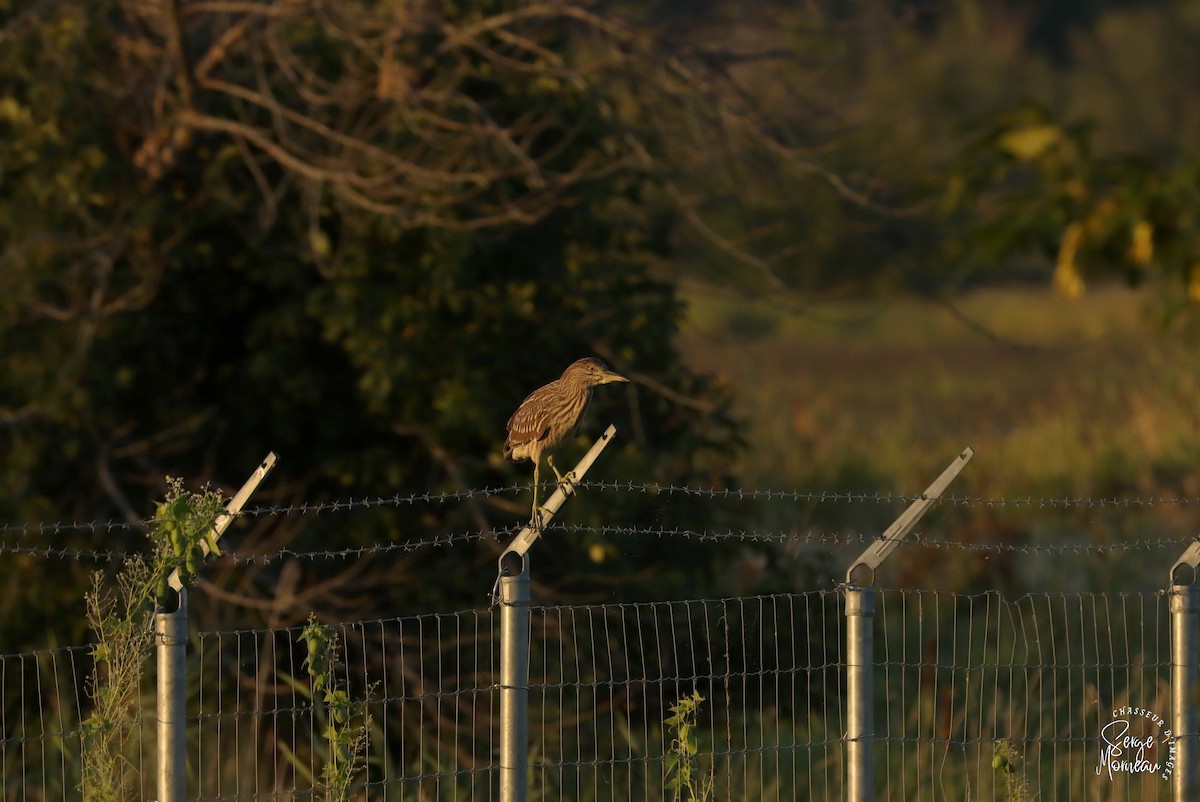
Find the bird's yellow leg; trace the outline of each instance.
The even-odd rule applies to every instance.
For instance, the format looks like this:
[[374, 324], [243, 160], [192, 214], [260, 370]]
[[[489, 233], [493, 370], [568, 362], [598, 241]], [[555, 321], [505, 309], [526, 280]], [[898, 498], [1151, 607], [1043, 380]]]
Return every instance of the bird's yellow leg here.
[[531, 512], [531, 525], [536, 529], [540, 530], [541, 526], [541, 517], [537, 499], [539, 483], [539, 460], [534, 460], [535, 467], [534, 471], [533, 488], [532, 487], [533, 498]]
[[533, 486], [533, 498], [530, 525], [536, 530], [541, 531], [544, 519], [542, 514], [551, 515], [550, 511], [538, 504], [539, 474], [539, 464], [535, 461], [535, 466]]
[[548, 463], [555, 473], [559, 484], [573, 484], [576, 478], [573, 470], [564, 475], [565, 474], [560, 473], [553, 461], [552, 455], [547, 455], [547, 459]]

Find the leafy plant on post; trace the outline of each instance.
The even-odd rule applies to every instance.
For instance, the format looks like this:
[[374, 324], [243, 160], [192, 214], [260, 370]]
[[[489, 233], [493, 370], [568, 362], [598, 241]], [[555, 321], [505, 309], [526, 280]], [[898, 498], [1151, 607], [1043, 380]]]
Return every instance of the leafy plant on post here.
[[87, 620], [98, 638], [92, 653], [96, 668], [87, 686], [95, 707], [82, 724], [82, 797], [94, 802], [117, 802], [136, 798], [135, 788], [128, 777], [132, 763], [125, 757], [138, 722], [137, 699], [141, 677], [151, 650], [153, 613], [171, 603], [168, 578], [176, 569], [184, 586], [192, 581], [204, 558], [203, 543], [218, 554], [211, 534], [214, 521], [226, 503], [220, 494], [207, 488], [197, 493], [185, 491], [181, 479], [169, 478], [167, 500], [158, 503], [149, 536], [153, 544], [149, 554], [130, 557], [116, 577], [116, 590], [105, 587], [103, 573], [94, 574], [92, 591], [86, 595]]

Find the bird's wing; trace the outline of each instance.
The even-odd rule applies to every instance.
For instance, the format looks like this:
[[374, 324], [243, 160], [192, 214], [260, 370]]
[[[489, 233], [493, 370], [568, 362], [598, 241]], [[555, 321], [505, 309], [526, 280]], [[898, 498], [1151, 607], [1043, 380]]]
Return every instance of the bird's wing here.
[[508, 435], [504, 447], [505, 456], [509, 455], [517, 448], [533, 443], [546, 437], [550, 427], [550, 420], [547, 414], [547, 405], [540, 402], [549, 391], [544, 387], [531, 393], [512, 415], [507, 424]]

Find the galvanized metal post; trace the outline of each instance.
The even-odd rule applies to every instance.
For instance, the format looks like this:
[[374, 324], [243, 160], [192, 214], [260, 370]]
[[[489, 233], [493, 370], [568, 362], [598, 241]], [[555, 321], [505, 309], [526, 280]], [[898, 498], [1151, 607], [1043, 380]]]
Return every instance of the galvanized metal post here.
[[528, 714], [530, 635], [530, 583], [529, 550], [568, 497], [575, 494], [576, 486], [615, 435], [616, 428], [610, 425], [569, 474], [574, 478], [562, 482], [544, 506], [534, 512], [536, 523], [526, 527], [512, 540], [499, 559], [499, 574], [494, 592], [496, 601], [500, 605], [501, 625], [500, 733], [500, 802], [525, 802], [528, 798]]
[[947, 467], [932, 484], [906, 508], [877, 540], [870, 544], [848, 569], [844, 586], [847, 645], [847, 729], [846, 733], [847, 757], [846, 798], [849, 802], [869, 802], [874, 798], [873, 785], [874, 707], [873, 637], [875, 606], [875, 572], [902, 542], [975, 454], [967, 447]]
[[[186, 647], [188, 639], [187, 594], [176, 568], [168, 577], [168, 585], [178, 593], [178, 606], [174, 612], [159, 611], [155, 613], [153, 627], [156, 646], [158, 789], [158, 802], [185, 802], [187, 790], [186, 755]], [[277, 455], [271, 451], [225, 507], [225, 511], [214, 520], [210, 537], [213, 543], [224, 533], [251, 495], [277, 462]], [[209, 538], [200, 543], [205, 557], [210, 553]]]
[[186, 649], [188, 634], [186, 589], [179, 592], [179, 607], [173, 612], [157, 612], [154, 618], [154, 632], [157, 643], [157, 704], [158, 802], [186, 802]]
[[529, 685], [530, 591], [529, 558], [527, 554], [520, 558], [520, 572], [514, 571], [512, 565], [499, 578], [498, 598], [501, 618], [500, 737], [500, 802], [525, 802], [528, 798], [528, 707]]
[[850, 802], [871, 802], [873, 798], [873, 753], [874, 737], [873, 714], [873, 623], [875, 607], [875, 590], [874, 586], [858, 587], [844, 586], [847, 641], [847, 779], [846, 799]]
[[1197, 691], [1200, 686], [1200, 650], [1197, 638], [1197, 627], [1200, 620], [1200, 587], [1194, 584], [1173, 584], [1170, 589], [1171, 641], [1172, 660], [1171, 679], [1172, 731], [1175, 741], [1175, 758], [1172, 772], [1173, 798], [1178, 802], [1195, 799], [1200, 789], [1200, 750], [1197, 743], [1200, 732]]

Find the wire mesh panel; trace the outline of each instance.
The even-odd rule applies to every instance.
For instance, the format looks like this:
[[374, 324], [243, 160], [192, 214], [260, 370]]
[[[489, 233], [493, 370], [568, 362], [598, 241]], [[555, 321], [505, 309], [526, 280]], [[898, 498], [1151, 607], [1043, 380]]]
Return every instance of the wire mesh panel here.
[[[342, 728], [361, 728], [365, 775], [359, 773], [351, 789], [354, 799], [484, 800], [493, 798], [498, 705], [496, 665], [499, 645], [493, 610], [379, 620], [337, 625], [339, 652], [334, 680], [351, 702], [353, 717]], [[193, 751], [200, 780], [200, 797], [205, 800], [324, 799], [325, 772], [333, 762], [330, 725], [341, 726], [310, 675], [302, 627], [205, 634], [198, 637], [194, 658], [197, 713]]]
[[[841, 800], [846, 772], [846, 650], [843, 593], [835, 591], [667, 602], [531, 607], [529, 742], [531, 799], [658, 801], [692, 793], [736, 801]], [[1156, 593], [1041, 593], [1008, 600], [996, 592], [973, 594], [909, 590], [879, 592], [874, 621], [874, 798], [894, 800], [1166, 800], [1171, 709], [1168, 599]], [[336, 664], [327, 686], [344, 692], [346, 716], [341, 720], [313, 674], [305, 626], [193, 634], [188, 650], [188, 793], [199, 800], [323, 800], [343, 732], [364, 749], [349, 798], [379, 800], [498, 800], [500, 614], [492, 609], [336, 624]], [[93, 668], [89, 647], [73, 647], [0, 657], [3, 800], [71, 800], [80, 798], [85, 724], [96, 708], [86, 692]], [[133, 729], [120, 745], [119, 784], [140, 799], [156, 798], [154, 662], [147, 658], [139, 692], [126, 701]]]
[[[836, 592], [667, 603], [533, 608], [530, 670], [531, 798], [642, 800], [669, 798], [668, 786], [679, 770], [679, 729], [669, 724], [672, 706], [698, 692], [694, 778], [727, 799], [791, 800], [799, 790], [810, 798], [838, 798], [842, 779], [841, 734], [843, 725], [840, 602]], [[355, 698], [367, 700], [366, 779], [354, 792], [370, 799], [489, 800], [497, 798], [499, 616], [492, 610], [365, 622], [338, 626], [341, 648], [338, 678]], [[329, 762], [328, 724], [307, 671], [301, 628], [200, 634], [192, 659], [196, 705], [193, 752], [202, 800], [319, 799], [322, 771]]]
[[[88, 647], [74, 647], [48, 650], [25, 654], [0, 656], [0, 688], [4, 689], [0, 706], [0, 766], [5, 800], [74, 800], [80, 797], [83, 766], [82, 750], [83, 730], [81, 722], [89, 715], [91, 706], [85, 698], [85, 688], [91, 677], [92, 663]], [[124, 745], [121, 758], [115, 765], [119, 781], [137, 786], [145, 756], [136, 729]], [[147, 723], [143, 703], [149, 703], [152, 717], [153, 690], [148, 697], [143, 693], [134, 703], [132, 725], [139, 729]]]
[[[685, 780], [719, 798], [739, 800], [839, 799], [843, 773], [841, 735], [844, 730], [840, 596], [832, 592], [682, 602], [534, 608], [530, 675], [531, 798], [586, 800], [659, 800], [672, 797]], [[685, 731], [671, 710], [699, 693], [692, 727]], [[682, 742], [695, 737], [695, 753]]]
[[0, 716], [2, 739], [0, 743], [0, 765], [3, 769], [5, 799], [65, 799], [68, 787], [79, 784], [78, 706], [70, 704], [76, 695], [72, 671], [75, 667], [75, 653], [71, 650], [57, 650], [33, 654], [0, 656], [0, 679], [4, 692]]
[[1107, 799], [1149, 800], [1170, 798], [1171, 784], [1165, 777], [1170, 727], [1170, 660], [1169, 617], [1165, 599], [1156, 593], [1029, 594], [1009, 602], [995, 592], [973, 595], [920, 591], [881, 592], [876, 625], [876, 790], [886, 799], [920, 800]]

